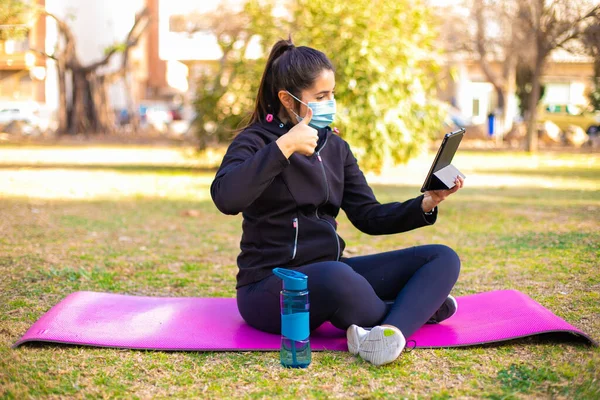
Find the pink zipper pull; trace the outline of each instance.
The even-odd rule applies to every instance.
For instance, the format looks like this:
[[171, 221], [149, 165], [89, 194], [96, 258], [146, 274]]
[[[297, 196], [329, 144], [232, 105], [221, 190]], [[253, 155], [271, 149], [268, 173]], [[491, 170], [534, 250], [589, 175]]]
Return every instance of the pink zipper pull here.
[[317, 154], [317, 157], [320, 162], [322, 162], [322, 160], [320, 154]]

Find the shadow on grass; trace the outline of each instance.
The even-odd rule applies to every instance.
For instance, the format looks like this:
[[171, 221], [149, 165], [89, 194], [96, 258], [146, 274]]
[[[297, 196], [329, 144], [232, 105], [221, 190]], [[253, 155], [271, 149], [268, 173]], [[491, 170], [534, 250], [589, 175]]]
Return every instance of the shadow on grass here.
[[5, 169], [57, 169], [80, 170], [89, 170], [93, 171], [104, 170], [109, 170], [126, 173], [154, 173], [177, 174], [204, 173], [215, 173], [218, 167], [183, 166], [169, 165], [133, 164], [129, 165], [125, 164], [84, 164], [62, 163], [30, 164], [18, 164], [12, 163], [10, 164], [0, 164], [0, 170]]
[[584, 179], [593, 180], [600, 180], [600, 167], [592, 168], [570, 167], [563, 169], [555, 167], [543, 167], [528, 169], [513, 169], [507, 166], [507, 169], [473, 169], [479, 174], [484, 175], [488, 174], [499, 175], [514, 175], [530, 177], [533, 176], [542, 176], [546, 178]]
[[[445, 208], [454, 203], [461, 208], [477, 207], [479, 202], [488, 206], [491, 202], [497, 206], [517, 206], [520, 201], [526, 203], [533, 201], [541, 207], [557, 206], [554, 201], [558, 200], [562, 202], [570, 200], [579, 201], [600, 201], [600, 191], [590, 190], [576, 190], [559, 186], [542, 188], [538, 187], [532, 188], [524, 186], [505, 187], [480, 187], [466, 186], [457, 193], [450, 197], [448, 202], [441, 205]], [[420, 195], [419, 187], [406, 185], [390, 185], [372, 184], [371, 186], [380, 202], [403, 201]], [[560, 207], [569, 206], [561, 203]]]

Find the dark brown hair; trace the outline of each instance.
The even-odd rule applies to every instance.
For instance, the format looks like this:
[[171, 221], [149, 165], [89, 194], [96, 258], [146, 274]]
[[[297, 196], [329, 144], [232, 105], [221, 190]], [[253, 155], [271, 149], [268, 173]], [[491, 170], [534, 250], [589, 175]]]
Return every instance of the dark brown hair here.
[[325, 70], [335, 70], [331, 62], [323, 52], [304, 46], [296, 47], [290, 37], [286, 40], [280, 40], [272, 47], [260, 84], [253, 112], [247, 126], [264, 121], [267, 114], [278, 115], [281, 104], [277, 94], [281, 90], [286, 90], [300, 99], [301, 91], [312, 86], [317, 77]]

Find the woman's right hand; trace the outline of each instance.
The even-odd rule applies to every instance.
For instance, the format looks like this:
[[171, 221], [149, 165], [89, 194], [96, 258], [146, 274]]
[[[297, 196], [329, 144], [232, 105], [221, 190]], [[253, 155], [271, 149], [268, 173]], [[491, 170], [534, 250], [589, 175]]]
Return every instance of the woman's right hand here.
[[307, 114], [302, 121], [297, 124], [286, 133], [279, 138], [276, 142], [283, 154], [288, 158], [295, 152], [308, 156], [312, 155], [315, 151], [318, 141], [318, 131], [308, 125], [312, 119], [313, 113], [312, 108], [307, 108]]

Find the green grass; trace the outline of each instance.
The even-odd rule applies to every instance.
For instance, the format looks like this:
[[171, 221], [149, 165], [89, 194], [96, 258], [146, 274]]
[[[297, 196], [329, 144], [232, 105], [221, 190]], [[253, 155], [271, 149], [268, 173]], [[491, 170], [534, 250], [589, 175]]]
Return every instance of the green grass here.
[[[343, 352], [317, 352], [308, 370], [286, 370], [280, 366], [277, 352], [152, 352], [51, 345], [27, 345], [14, 350], [9, 347], [48, 309], [75, 290], [89, 290], [152, 296], [233, 297], [241, 218], [221, 215], [211, 203], [208, 189], [214, 172], [202, 163], [152, 165], [153, 149], [136, 149], [135, 164], [114, 162], [107, 149], [107, 160], [69, 162], [76, 152], [67, 149], [51, 162], [44, 158], [53, 152], [52, 148], [37, 149], [0, 148], [0, 159], [15, 159], [0, 166], [0, 398], [244, 398], [485, 398], [496, 399], [535, 398], [600, 399], [600, 350], [580, 344], [558, 342], [550, 337], [522, 339], [505, 344], [455, 349], [419, 349], [405, 353], [394, 363], [379, 369]], [[354, 229], [343, 213], [339, 219], [341, 235], [348, 241], [348, 255], [366, 254], [421, 244], [442, 243], [453, 247], [462, 258], [462, 272], [453, 294], [462, 295], [500, 289], [518, 289], [594, 337], [600, 340], [600, 156], [593, 154], [546, 153], [535, 156], [502, 152], [463, 152], [454, 163], [467, 174], [466, 188], [442, 204], [436, 225], [400, 235], [371, 237]], [[430, 157], [403, 169], [391, 185], [373, 185], [380, 201], [402, 200], [417, 195], [421, 178]]]

